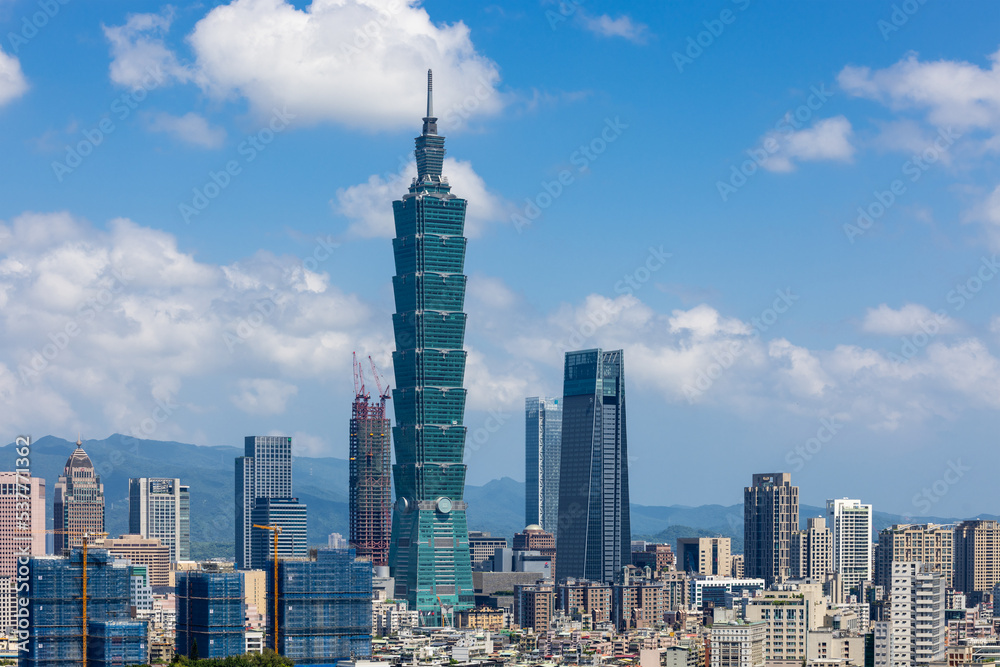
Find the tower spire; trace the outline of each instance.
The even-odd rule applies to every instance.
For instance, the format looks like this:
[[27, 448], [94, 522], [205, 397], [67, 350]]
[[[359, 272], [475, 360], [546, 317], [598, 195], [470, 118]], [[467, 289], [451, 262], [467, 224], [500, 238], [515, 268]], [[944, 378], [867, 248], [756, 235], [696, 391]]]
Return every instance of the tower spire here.
[[432, 70], [428, 68], [427, 77], [427, 110], [426, 115], [428, 118], [433, 117], [433, 79]]

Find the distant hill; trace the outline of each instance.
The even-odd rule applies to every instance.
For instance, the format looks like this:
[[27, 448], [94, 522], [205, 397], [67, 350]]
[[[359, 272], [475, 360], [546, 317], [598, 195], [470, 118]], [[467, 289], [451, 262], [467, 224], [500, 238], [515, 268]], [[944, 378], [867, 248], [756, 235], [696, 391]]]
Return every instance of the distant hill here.
[[[191, 486], [191, 525], [193, 558], [233, 554], [234, 518], [234, 459], [243, 454], [242, 448], [230, 446], [200, 446], [175, 442], [139, 440], [117, 434], [102, 440], [86, 440], [83, 444], [104, 482], [107, 505], [107, 530], [112, 536], [127, 532], [128, 478], [146, 476], [177, 477]], [[295, 457], [293, 461], [293, 485], [296, 496], [308, 505], [308, 537], [311, 544], [326, 544], [330, 532], [348, 533], [348, 462], [344, 459]], [[733, 539], [733, 553], [743, 552], [743, 505], [661, 506], [630, 505], [633, 537], [675, 543], [678, 536], [725, 536]], [[508, 537], [524, 528], [525, 484], [506, 477], [478, 486], [466, 486], [469, 528]], [[53, 488], [76, 444], [50, 435], [33, 442], [31, 455], [32, 473], [47, 481], [47, 525], [51, 527]], [[875, 511], [873, 519], [875, 532], [896, 523], [923, 522], [951, 523], [957, 519], [938, 517], [908, 517]], [[0, 469], [13, 469], [15, 455], [13, 443], [0, 448]], [[804, 505], [799, 507], [802, 525], [809, 516], [823, 516], [825, 508]]]

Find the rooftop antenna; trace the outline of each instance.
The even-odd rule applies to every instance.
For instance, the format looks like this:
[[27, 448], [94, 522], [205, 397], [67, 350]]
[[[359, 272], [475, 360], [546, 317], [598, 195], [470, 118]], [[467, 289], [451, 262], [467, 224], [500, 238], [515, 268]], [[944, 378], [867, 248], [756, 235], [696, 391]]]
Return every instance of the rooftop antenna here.
[[433, 83], [432, 70], [428, 68], [427, 77], [427, 111], [426, 115], [429, 119], [433, 117]]

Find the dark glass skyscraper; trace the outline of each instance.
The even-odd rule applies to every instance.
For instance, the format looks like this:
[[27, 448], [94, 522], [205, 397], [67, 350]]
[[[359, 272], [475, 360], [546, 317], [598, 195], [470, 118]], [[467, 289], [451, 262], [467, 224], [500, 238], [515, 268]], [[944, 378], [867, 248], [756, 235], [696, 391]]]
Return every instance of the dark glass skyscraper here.
[[438, 135], [433, 111], [431, 77], [428, 71], [428, 103], [422, 133], [416, 140], [417, 176], [402, 199], [393, 202], [396, 236], [393, 242], [396, 271], [393, 281], [396, 310], [393, 320], [396, 350], [393, 354], [396, 384], [393, 394], [396, 422], [393, 431], [395, 458], [393, 476], [396, 492], [389, 560], [396, 585], [395, 594], [420, 613], [421, 625], [441, 625], [453, 612], [473, 608], [474, 600], [464, 494], [466, 466], [462, 463], [467, 428], [463, 425], [466, 391], [463, 387], [466, 353], [463, 349], [466, 315], [463, 310], [466, 283], [464, 222], [467, 202], [451, 194], [447, 179], [442, 176], [445, 137]]
[[525, 402], [526, 443], [525, 458], [526, 493], [525, 498], [525, 525], [537, 524], [544, 530], [553, 534], [557, 534], [561, 438], [562, 434], [562, 406], [559, 399], [550, 398], [528, 397]]
[[604, 352], [600, 348], [566, 353], [565, 362], [556, 568], [557, 581], [572, 577], [611, 583], [622, 567], [631, 563], [631, 543], [623, 350]]
[[763, 578], [767, 586], [777, 582], [782, 582], [791, 576], [791, 534], [799, 529], [798, 502], [798, 487], [791, 485], [790, 473], [753, 474], [752, 485], [744, 488], [744, 536], [745, 576], [752, 578]]

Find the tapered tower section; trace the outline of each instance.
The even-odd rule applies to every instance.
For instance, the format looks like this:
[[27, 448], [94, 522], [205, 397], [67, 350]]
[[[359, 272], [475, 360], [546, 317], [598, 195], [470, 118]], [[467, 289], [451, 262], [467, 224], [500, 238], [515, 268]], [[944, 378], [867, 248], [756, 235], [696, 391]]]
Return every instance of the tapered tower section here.
[[410, 608], [419, 611], [422, 626], [450, 625], [453, 613], [474, 607], [474, 601], [464, 493], [466, 467], [463, 462], [466, 429], [464, 425], [466, 353], [463, 348], [466, 315], [463, 311], [466, 285], [464, 224], [467, 201], [452, 194], [442, 171], [445, 137], [439, 136], [433, 111], [431, 74], [429, 70], [427, 116], [423, 118], [423, 132], [416, 140], [417, 175], [405, 196], [393, 203], [396, 237], [393, 242], [396, 272], [393, 281], [396, 310], [393, 320], [396, 349], [393, 355], [396, 384], [393, 394], [396, 422], [393, 432], [396, 462], [392, 469], [396, 492], [389, 559], [396, 585], [396, 597], [409, 600]]

